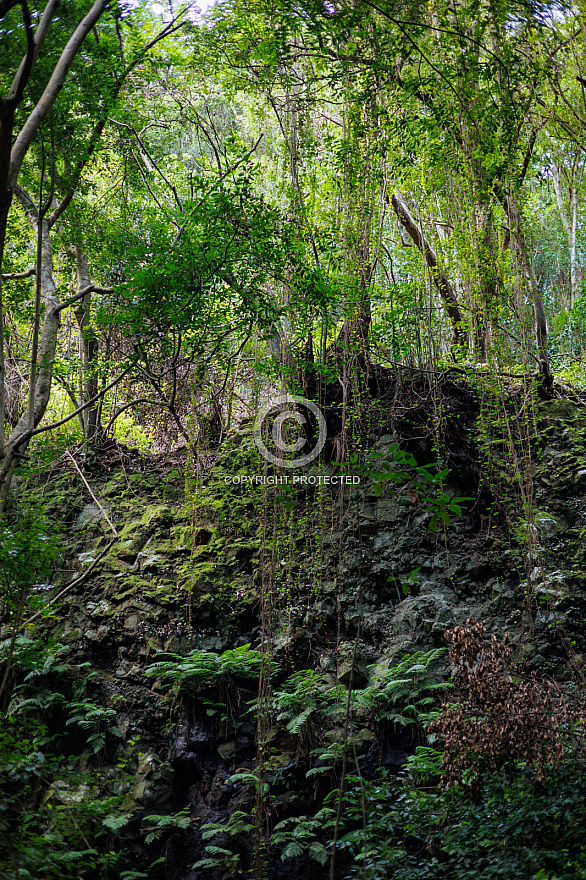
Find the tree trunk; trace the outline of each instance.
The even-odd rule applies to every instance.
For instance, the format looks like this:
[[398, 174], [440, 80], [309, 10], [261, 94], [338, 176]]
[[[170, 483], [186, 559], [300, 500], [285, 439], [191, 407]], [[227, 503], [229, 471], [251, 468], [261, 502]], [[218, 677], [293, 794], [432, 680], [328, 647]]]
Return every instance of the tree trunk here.
[[[98, 393], [97, 358], [98, 354], [98, 340], [90, 320], [90, 313], [91, 293], [87, 293], [79, 302], [74, 311], [78, 325], [79, 351], [80, 368], [79, 373], [79, 383], [80, 403], [86, 403], [96, 397]], [[99, 416], [99, 404], [97, 400], [93, 405], [88, 406], [83, 412], [84, 436], [89, 443], [95, 442], [98, 438], [100, 433]], [[90, 287], [91, 283], [86, 259], [80, 244], [75, 244], [74, 249], [77, 271], [78, 293]]]
[[462, 352], [467, 350], [467, 343], [463, 319], [454, 289], [445, 274], [438, 265], [438, 259], [433, 249], [415, 220], [403, 196], [399, 193], [395, 193], [392, 197], [392, 204], [396, 214], [409, 235], [421, 252], [430, 271], [432, 278], [439, 293], [452, 326], [452, 349], [458, 349]]
[[43, 94], [31, 111], [14, 140], [14, 129], [15, 111], [21, 102], [32, 70], [46, 37], [58, 5], [58, 0], [48, 0], [35, 30], [26, 3], [22, 4], [23, 18], [27, 42], [26, 52], [18, 68], [6, 97], [0, 95], [0, 512], [8, 491], [3, 482], [11, 467], [6, 461], [14, 457], [14, 452], [5, 453], [5, 419], [6, 413], [5, 390], [4, 312], [3, 307], [1, 269], [3, 261], [8, 216], [23, 160], [41, 124], [53, 107], [64, 84], [72, 64], [85, 38], [103, 14], [107, 6], [107, 0], [97, 0], [74, 30], [50, 76]]
[[577, 195], [577, 188], [575, 180], [570, 193], [570, 209], [571, 213], [570, 230], [570, 309], [573, 309], [577, 298], [577, 274], [576, 251], [577, 213], [578, 202]]
[[[18, 188], [19, 199], [27, 211], [30, 221], [39, 237], [41, 246], [40, 250], [39, 269], [42, 301], [45, 309], [42, 325], [39, 329], [39, 337], [37, 363], [31, 365], [31, 374], [33, 381], [31, 392], [31, 407], [26, 407], [6, 443], [0, 459], [0, 514], [4, 507], [17, 461], [26, 453], [33, 431], [39, 424], [45, 413], [50, 398], [53, 368], [60, 324], [60, 302], [57, 295], [53, 272], [53, 256], [49, 224], [46, 219], [39, 220], [31, 199], [25, 192]], [[40, 221], [41, 229], [37, 229]]]
[[[8, 217], [13, 197], [12, 191], [8, 186], [8, 178], [14, 121], [14, 108], [10, 107], [6, 108], [2, 107], [0, 111], [0, 270], [2, 266], [5, 247]], [[4, 314], [3, 304], [2, 276], [0, 271], [0, 456], [4, 448], [5, 436], [6, 405], [5, 382]]]
[[577, 196], [576, 163], [572, 164], [570, 183], [568, 187], [570, 213], [569, 218], [566, 213], [561, 182], [560, 168], [553, 163], [552, 174], [555, 194], [561, 221], [567, 233], [570, 253], [570, 273], [569, 310], [573, 309], [577, 296], [576, 238], [577, 226], [577, 216], [578, 200]]
[[493, 212], [491, 207], [481, 197], [477, 197], [474, 210], [477, 235], [477, 272], [478, 276], [477, 291], [472, 300], [472, 311], [473, 337], [475, 357], [481, 362], [486, 362], [492, 322], [496, 320], [495, 313], [497, 298], [497, 279], [495, 267]]
[[509, 197], [501, 197], [501, 203], [510, 223], [512, 240], [514, 241], [524, 275], [528, 285], [534, 308], [536, 344], [539, 368], [542, 378], [542, 389], [545, 397], [554, 397], [553, 376], [548, 351], [547, 340], [548, 330], [545, 309], [542, 296], [528, 252], [527, 246], [521, 223], [521, 218], [510, 195]]

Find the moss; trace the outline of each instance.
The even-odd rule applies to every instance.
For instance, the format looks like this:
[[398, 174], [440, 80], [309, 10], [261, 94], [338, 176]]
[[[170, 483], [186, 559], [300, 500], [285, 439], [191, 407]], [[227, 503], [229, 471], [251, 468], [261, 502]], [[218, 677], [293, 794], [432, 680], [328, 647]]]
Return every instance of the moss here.
[[163, 475], [161, 480], [156, 488], [156, 495], [163, 501], [177, 503], [184, 496], [184, 478], [182, 473], [177, 469], [172, 469], [171, 471]]
[[577, 421], [586, 421], [586, 410], [584, 407], [562, 398], [555, 398], [555, 399], [541, 402], [540, 411], [545, 420], [551, 424], [562, 423], [567, 426], [569, 423]]
[[82, 630], [78, 628], [74, 628], [70, 630], [62, 633], [61, 637], [66, 643], [70, 644], [77, 643], [81, 639], [82, 635]]
[[140, 522], [143, 528], [151, 530], [168, 527], [173, 523], [174, 515], [172, 510], [168, 504], [159, 504], [157, 505], [149, 505], [145, 511]]
[[126, 479], [126, 474], [123, 470], [122, 472], [116, 473], [105, 485], [102, 490], [102, 494], [107, 496], [117, 494], [124, 491], [127, 484]]
[[145, 595], [157, 602], [165, 605], [178, 606], [184, 604], [188, 596], [188, 591], [185, 585], [182, 585], [175, 582], [158, 582], [155, 584], [150, 584], [148, 588], [143, 591]]
[[218, 566], [217, 561], [206, 561], [196, 564], [190, 559], [178, 567], [177, 574], [182, 581], [194, 583], [196, 581], [209, 575], [212, 576], [216, 573]]
[[[137, 551], [141, 549], [149, 538], [149, 532], [145, 528], [141, 520], [133, 520], [126, 523], [119, 532], [120, 545], [130, 546]], [[113, 546], [117, 547], [118, 543]]]
[[259, 550], [260, 544], [259, 539], [253, 539], [248, 541], [240, 541], [230, 546], [227, 550], [227, 554], [229, 559], [245, 560], [249, 558]]
[[211, 558], [217, 559], [222, 558], [226, 547], [226, 543], [220, 536], [204, 545], [194, 546], [191, 551], [191, 560], [195, 563], [196, 560], [200, 560], [204, 561]]
[[109, 585], [106, 594], [110, 598], [112, 598], [115, 602], [120, 603], [134, 596], [141, 595], [152, 589], [152, 583], [139, 575], [134, 573], [129, 572], [124, 578], [118, 579], [112, 579], [108, 581]]
[[123, 559], [118, 557], [116, 553], [112, 552], [103, 557], [103, 568], [111, 572], [115, 572], [122, 573], [128, 571], [128, 562]]
[[[119, 539], [114, 545], [104, 561], [105, 567], [120, 571], [126, 570], [128, 562], [132, 562], [138, 553], [143, 550], [149, 540], [158, 528], [163, 528], [171, 523], [173, 519], [173, 513], [169, 505], [150, 505], [139, 519], [134, 519], [125, 523], [119, 531]], [[154, 554], [170, 555], [173, 550], [172, 541], [159, 541], [148, 546]]]

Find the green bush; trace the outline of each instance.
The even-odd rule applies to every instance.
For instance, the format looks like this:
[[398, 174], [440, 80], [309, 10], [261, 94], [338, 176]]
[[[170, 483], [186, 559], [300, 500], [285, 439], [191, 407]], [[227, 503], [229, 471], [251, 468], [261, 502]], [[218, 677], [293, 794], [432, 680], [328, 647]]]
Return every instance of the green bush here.
[[[0, 715], [0, 876], [4, 880], [67, 880], [122, 878], [127, 861], [122, 830], [129, 822], [124, 806], [126, 785], [131, 777], [125, 766], [120, 765], [114, 778], [107, 777], [99, 770], [104, 751], [113, 734], [119, 736], [114, 710], [100, 705], [92, 699], [91, 686], [96, 673], [87, 671], [87, 665], [73, 666], [66, 661], [66, 649], [61, 645], [45, 646], [19, 635], [14, 644], [14, 656], [23, 682], [13, 690], [7, 710]], [[134, 872], [136, 880], [147, 875]], [[9, 646], [4, 642], [3, 648], [5, 656]]]
[[[366, 781], [354, 776], [348, 778], [348, 789], [344, 802], [343, 818], [345, 829], [339, 844], [349, 863], [342, 876], [384, 880], [390, 876], [399, 880], [508, 880], [523, 878], [527, 880], [579, 880], [586, 877], [586, 775], [581, 765], [570, 764], [551, 773], [546, 785], [539, 784], [532, 769], [519, 765], [507, 776], [492, 773], [483, 775], [483, 795], [478, 801], [472, 800], [468, 790], [456, 787], [444, 790], [437, 786], [420, 787], [409, 777], [398, 779], [384, 773], [375, 781]], [[363, 823], [363, 804], [366, 804], [367, 822]]]

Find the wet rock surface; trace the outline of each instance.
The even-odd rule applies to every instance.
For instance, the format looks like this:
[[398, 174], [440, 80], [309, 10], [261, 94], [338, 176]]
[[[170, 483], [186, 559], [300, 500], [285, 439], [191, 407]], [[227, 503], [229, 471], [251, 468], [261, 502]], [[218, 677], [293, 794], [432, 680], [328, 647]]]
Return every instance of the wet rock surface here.
[[[295, 511], [273, 554], [272, 587], [274, 596], [273, 645], [279, 668], [276, 684], [297, 670], [316, 669], [326, 686], [366, 686], [376, 665], [391, 666], [408, 652], [445, 646], [445, 630], [472, 617], [485, 621], [488, 633], [510, 631], [529, 666], [565, 681], [570, 662], [580, 667], [586, 654], [586, 635], [582, 625], [586, 603], [586, 412], [577, 404], [555, 400], [540, 405], [539, 436], [529, 448], [523, 478], [530, 474], [532, 509], [517, 506], [513, 517], [497, 499], [516, 491], [505, 448], [490, 459], [495, 473], [494, 506], [479, 508], [476, 496], [462, 516], [451, 516], [449, 524], [433, 532], [429, 507], [408, 479], [377, 496], [366, 470], [355, 486], [304, 488], [294, 491]], [[226, 474], [257, 472], [250, 436], [240, 435], [219, 455], [200, 486], [185, 500], [183, 459], [152, 462], [146, 472], [115, 468], [91, 482], [119, 535], [83, 584], [64, 598], [58, 620], [44, 625], [69, 649], [71, 659], [89, 662], [98, 675], [96, 689], [104, 705], [115, 708], [120, 737], [118, 756], [138, 745], [140, 755], [127, 797], [136, 811], [174, 812], [188, 805], [192, 821], [188, 830], [170, 841], [166, 877], [193, 880], [213, 875], [191, 867], [205, 852], [199, 829], [206, 822], [223, 822], [236, 810], [251, 811], [255, 801], [250, 785], [231, 776], [254, 772], [257, 757], [254, 716], [245, 703], [256, 695], [245, 687], [222, 715], [196, 698], [171, 699], [162, 681], [144, 673], [160, 652], [184, 656], [195, 650], [218, 653], [247, 644], [260, 648], [261, 555], [272, 539], [262, 513], [265, 489], [225, 483]], [[91, 565], [114, 538], [106, 521], [80, 494], [71, 473], [65, 473], [52, 486], [69, 533], [55, 591]], [[296, 738], [277, 722], [269, 739], [272, 758], [272, 794], [277, 818], [315, 812], [323, 791], [305, 778], [309, 759]], [[413, 730], [383, 728], [364, 718], [355, 738], [365, 775], [384, 765], [396, 773], [415, 745]], [[445, 488], [451, 497], [470, 492], [467, 475], [461, 483], [455, 466]], [[397, 436], [387, 433], [372, 439], [372, 451], [385, 457], [392, 450]], [[336, 727], [316, 733], [322, 744], [339, 742], [344, 733]], [[274, 876], [294, 876], [297, 869], [275, 865]], [[250, 842], [240, 841], [244, 861], [250, 858]], [[448, 675], [448, 662], [444, 660], [437, 673]]]

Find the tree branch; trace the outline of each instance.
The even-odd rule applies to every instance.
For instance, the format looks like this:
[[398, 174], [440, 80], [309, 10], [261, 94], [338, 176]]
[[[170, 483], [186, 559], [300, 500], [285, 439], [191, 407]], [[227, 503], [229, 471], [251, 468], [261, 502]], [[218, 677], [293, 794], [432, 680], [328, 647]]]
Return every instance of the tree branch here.
[[54, 313], [59, 313], [64, 309], [70, 306], [76, 302], [82, 299], [90, 293], [107, 294], [112, 294], [115, 289], [100, 286], [96, 284], [90, 284], [85, 287], [59, 305], [54, 308]]
[[17, 5], [18, 0], [1, 0], [0, 5], [0, 19], [4, 18], [13, 7]]
[[[45, 608], [37, 612], [20, 626], [18, 629], [25, 629], [44, 614], [45, 610], [53, 605], [75, 586], [81, 585], [89, 576], [98, 563], [104, 558], [117, 540], [119, 536], [115, 536], [109, 543], [99, 554], [87, 570], [72, 581], [64, 588], [52, 599], [48, 602]], [[10, 638], [13, 633], [9, 633], [4, 636], [5, 639]]]
[[14, 188], [14, 193], [23, 208], [26, 212], [30, 221], [33, 226], [37, 223], [39, 216], [38, 208], [37, 207], [29, 193], [22, 187], [20, 185], [16, 184]]
[[68, 449], [66, 453], [74, 465], [79, 475], [95, 503], [101, 511], [116, 538], [119, 537], [115, 527], [109, 517], [106, 511], [96, 496], [72, 454]]
[[26, 34], [27, 48], [26, 53], [18, 69], [7, 97], [5, 106], [15, 108], [22, 99], [25, 87], [30, 76], [36, 55], [35, 37], [33, 33], [33, 27], [27, 0], [21, 0], [21, 5]]
[[32, 276], [36, 274], [36, 267], [33, 266], [27, 270], [22, 272], [10, 273], [2, 274], [1, 278], [3, 281], [10, 280], [25, 279]]
[[454, 290], [446, 275], [439, 267], [437, 257], [433, 249], [411, 213], [403, 196], [399, 193], [395, 193], [391, 198], [392, 205], [400, 221], [422, 254], [428, 267], [452, 324], [452, 344], [464, 345], [465, 341], [463, 331], [463, 321], [460, 309]]
[[117, 384], [134, 368], [135, 364], [133, 363], [114, 380], [104, 387], [100, 392], [80, 406], [70, 414], [57, 422], [45, 426], [39, 427], [27, 434], [20, 437], [18, 445], [21, 445], [25, 440], [29, 440], [30, 438], [48, 430], [52, 430], [66, 423], [76, 416], [85, 409], [92, 405], [113, 387]]
[[[43, 44], [51, 22], [60, 0], [49, 0], [34, 35], [34, 52], [32, 59], [31, 68], [38, 55]], [[19, 102], [22, 96], [21, 91], [25, 87], [30, 75], [31, 69], [27, 70], [28, 56], [28, 51], [23, 59], [15, 76], [8, 97], [8, 101], [12, 101], [15, 105]]]
[[65, 46], [41, 97], [28, 117], [21, 130], [12, 149], [9, 180], [11, 187], [15, 187], [24, 157], [39, 127], [55, 103], [77, 54], [86, 36], [92, 29], [106, 9], [108, 0], [96, 0], [91, 9], [79, 24]]

